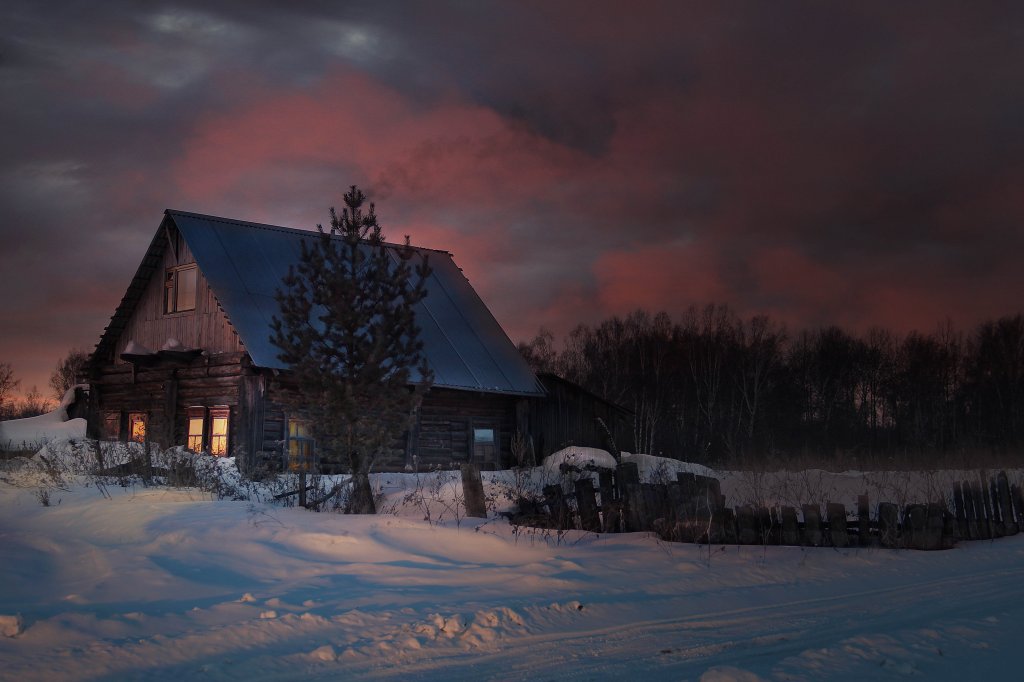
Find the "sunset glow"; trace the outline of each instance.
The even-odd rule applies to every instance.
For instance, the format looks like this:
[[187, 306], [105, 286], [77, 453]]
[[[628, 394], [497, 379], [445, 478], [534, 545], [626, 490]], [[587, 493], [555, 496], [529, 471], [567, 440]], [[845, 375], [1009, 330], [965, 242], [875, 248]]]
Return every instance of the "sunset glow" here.
[[897, 331], [930, 330], [947, 317], [960, 327], [1020, 311], [1024, 274], [1017, 261], [1024, 245], [1024, 137], [1021, 132], [1022, 11], [1013, 5], [998, 12], [961, 3], [692, 5], [653, 2], [625, 13], [619, 3], [388, 3], [295, 9], [265, 3], [106, 3], [90, 8], [15, 0], [0, 10], [0, 121], [5, 132], [1, 160], [0, 362], [11, 362], [22, 389], [47, 388], [49, 373], [70, 348], [92, 349], [128, 285], [167, 207], [313, 230], [352, 183], [369, 193], [388, 238], [449, 251], [513, 340], [529, 338], [543, 325], [560, 336], [580, 322], [590, 323], [640, 307], [677, 316], [693, 304], [725, 303], [744, 315], [766, 313], [793, 329], [835, 323], [859, 332], [877, 324]]

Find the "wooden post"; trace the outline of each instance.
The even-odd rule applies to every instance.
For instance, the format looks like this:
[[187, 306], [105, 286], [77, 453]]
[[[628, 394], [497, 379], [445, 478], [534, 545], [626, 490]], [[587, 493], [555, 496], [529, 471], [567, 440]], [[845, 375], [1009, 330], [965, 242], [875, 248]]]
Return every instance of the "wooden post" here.
[[984, 480], [979, 474], [977, 491], [978, 491], [977, 499], [980, 499], [985, 512], [986, 523], [984, 532], [986, 540], [990, 538], [999, 538], [995, 534], [995, 516], [992, 512], [992, 498], [988, 491], [988, 481]]
[[486, 503], [479, 467], [475, 463], [468, 462], [461, 464], [461, 474], [463, 487], [464, 501], [467, 517], [482, 518], [487, 518]]
[[900, 544], [900, 536], [898, 522], [898, 509], [896, 505], [891, 503], [880, 503], [878, 507], [879, 539], [881, 546], [888, 548], [897, 548]]
[[736, 507], [736, 517], [737, 535], [739, 544], [750, 545], [759, 543], [760, 535], [758, 532], [753, 508], [747, 505]]
[[1015, 484], [1011, 486], [1011, 495], [1016, 512], [1016, 519], [1019, 527], [1024, 526], [1024, 496], [1022, 493], [1020, 486]]
[[964, 508], [964, 512], [966, 520], [967, 530], [966, 538], [972, 540], [980, 539], [980, 534], [977, 510], [972, 488], [968, 481], [961, 481], [961, 491], [963, 496]]
[[683, 494], [682, 484], [675, 482], [667, 485], [668, 504], [670, 508], [672, 529], [672, 540], [679, 542], [695, 542], [693, 519], [690, 516]]
[[643, 514], [642, 508], [643, 503], [638, 466], [635, 462], [620, 462], [616, 468], [616, 481], [619, 498], [624, 508], [624, 520], [625, 530], [629, 532], [641, 530]]
[[987, 487], [988, 495], [991, 506], [994, 531], [995, 537], [1003, 537], [1005, 534], [1005, 527], [1002, 515], [1002, 510], [999, 503], [996, 481], [996, 478], [991, 478]]
[[845, 506], [840, 503], [828, 503], [826, 508], [832, 547], [843, 548], [849, 546], [849, 539]]
[[927, 510], [927, 518], [925, 530], [925, 535], [922, 549], [931, 550], [937, 550], [942, 549], [945, 523], [944, 519], [947, 513], [943, 505], [936, 503], [929, 503], [926, 508]]
[[1014, 516], [1009, 485], [1008, 479], [1005, 471], [1000, 471], [997, 477], [997, 488], [998, 500], [1004, 527], [1004, 533], [1007, 535], [1015, 535], [1019, 532], [1019, 528]]
[[727, 544], [738, 544], [738, 537], [736, 519], [733, 510], [729, 508], [722, 509], [723, 528], [722, 541]]
[[601, 521], [595, 497], [595, 492], [592, 480], [588, 477], [576, 480], [574, 484], [577, 504], [577, 508], [579, 512], [581, 529], [597, 533], [601, 531]]
[[572, 515], [565, 501], [562, 489], [560, 485], [548, 485], [543, 488], [544, 497], [556, 528], [560, 530], [567, 530], [571, 528], [573, 524]]
[[781, 517], [782, 527], [781, 540], [783, 545], [799, 545], [799, 532], [796, 512], [795, 508], [788, 506], [784, 506], [781, 510]]
[[802, 511], [804, 519], [804, 532], [802, 540], [805, 545], [810, 546], [821, 546], [822, 542], [821, 515], [820, 508], [816, 505], [802, 505]]
[[858, 495], [858, 543], [862, 546], [869, 546], [873, 543], [870, 534], [870, 523], [869, 500], [868, 494]]
[[990, 516], [987, 512], [982, 487], [977, 480], [969, 483], [977, 522], [977, 535], [978, 539], [988, 539], [992, 537], [991, 530], [989, 523]]
[[304, 509], [307, 505], [307, 493], [306, 489], [307, 487], [306, 472], [303, 468], [299, 473], [299, 482], [298, 505]]
[[957, 537], [967, 539], [969, 535], [965, 503], [962, 487], [960, 483], [955, 483], [953, 489], [953, 495]]
[[907, 548], [920, 549], [927, 549], [926, 529], [928, 518], [927, 506], [920, 504], [910, 504], [905, 507], [903, 525], [905, 545]]

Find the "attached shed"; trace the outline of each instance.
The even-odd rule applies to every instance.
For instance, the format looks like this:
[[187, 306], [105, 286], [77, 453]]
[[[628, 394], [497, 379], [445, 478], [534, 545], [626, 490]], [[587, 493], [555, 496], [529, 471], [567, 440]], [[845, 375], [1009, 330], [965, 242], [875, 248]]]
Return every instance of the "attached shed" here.
[[570, 381], [549, 373], [541, 373], [539, 379], [546, 391], [546, 398], [530, 403], [530, 421], [535, 454], [540, 458], [566, 447], [574, 445], [596, 447], [609, 450], [621, 449], [631, 442], [631, 430], [634, 416], [632, 412], [593, 393]]
[[[89, 434], [94, 437], [155, 442], [163, 446], [179, 445], [220, 455], [235, 454], [244, 467], [279, 464], [313, 446], [300, 414], [290, 414], [281, 397], [289, 376], [270, 341], [270, 323], [278, 308], [274, 296], [289, 268], [299, 262], [301, 241], [316, 236], [308, 231], [168, 210], [121, 302], [101, 338], [90, 362]], [[509, 463], [513, 434], [536, 432], [531, 426], [532, 405], [544, 398], [545, 390], [447, 252], [416, 247], [417, 254], [428, 259], [433, 272], [427, 283], [428, 293], [415, 312], [434, 382], [409, 433], [378, 461], [378, 469], [425, 468], [473, 460], [484, 468], [499, 468]]]

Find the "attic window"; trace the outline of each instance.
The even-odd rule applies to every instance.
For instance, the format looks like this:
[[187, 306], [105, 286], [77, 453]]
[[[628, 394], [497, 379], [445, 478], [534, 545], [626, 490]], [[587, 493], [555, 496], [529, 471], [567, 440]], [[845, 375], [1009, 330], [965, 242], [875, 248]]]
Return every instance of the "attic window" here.
[[198, 277], [198, 271], [195, 263], [173, 268], [167, 270], [165, 281], [165, 310], [167, 314], [194, 310], [196, 306], [196, 296]]

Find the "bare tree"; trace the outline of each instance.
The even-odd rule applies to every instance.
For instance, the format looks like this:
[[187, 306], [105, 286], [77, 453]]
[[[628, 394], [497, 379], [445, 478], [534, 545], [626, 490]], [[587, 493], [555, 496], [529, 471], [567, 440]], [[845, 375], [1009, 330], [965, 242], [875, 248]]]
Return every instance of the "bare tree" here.
[[77, 383], [77, 376], [84, 366], [88, 359], [88, 352], [78, 349], [72, 349], [64, 359], [59, 360], [50, 378], [50, 385], [53, 390], [53, 395], [57, 400], [61, 400], [65, 393]]
[[10, 414], [11, 410], [8, 401], [20, 383], [20, 380], [14, 378], [12, 366], [8, 363], [0, 363], [0, 418], [5, 418]]

